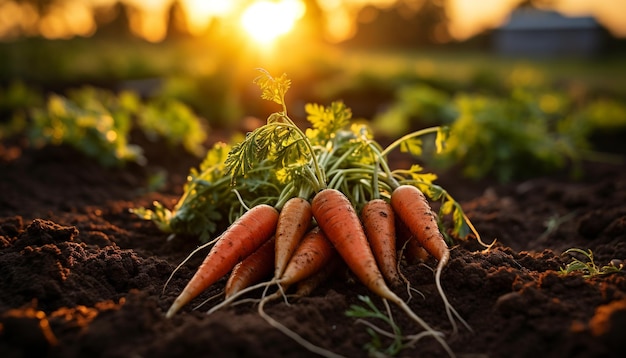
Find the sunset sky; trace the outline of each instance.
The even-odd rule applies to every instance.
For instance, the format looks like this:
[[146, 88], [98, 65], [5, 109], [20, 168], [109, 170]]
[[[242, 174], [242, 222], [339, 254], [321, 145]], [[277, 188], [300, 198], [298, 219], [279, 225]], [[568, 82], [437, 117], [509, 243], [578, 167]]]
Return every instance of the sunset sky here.
[[[305, 11], [305, 4], [299, 0], [181, 0], [189, 16], [188, 21], [194, 31], [202, 31], [212, 18], [219, 17], [231, 20], [258, 37], [257, 41], [270, 41], [267, 39], [280, 35], [272, 32], [285, 32], [302, 17]], [[112, 4], [115, 0], [64, 0], [53, 8], [47, 16], [39, 18], [34, 10], [23, 2], [19, 3], [14, 0], [0, 0], [0, 38], [12, 38], [15, 34], [30, 35], [40, 33], [49, 38], [61, 38], [75, 35], [88, 36], [95, 31], [95, 24], [91, 15], [91, 6]], [[450, 34], [457, 39], [465, 39], [486, 29], [495, 27], [505, 22], [509, 13], [521, 0], [438, 0], [446, 2], [450, 24]], [[353, 35], [355, 31], [355, 19], [358, 12], [363, 6], [374, 5], [383, 8], [393, 5], [396, 0], [317, 0], [326, 17], [326, 37], [332, 41], [341, 41]], [[615, 35], [621, 37], [626, 37], [626, 22], [622, 19], [626, 11], [626, 0], [556, 0], [554, 7], [565, 14], [574, 16], [592, 15]], [[131, 14], [131, 24], [133, 32], [151, 41], [160, 41], [165, 34], [167, 7], [174, 0], [123, 0], [143, 9], [143, 13]], [[274, 21], [269, 22], [277, 29], [268, 29], [268, 21], [258, 22], [258, 12], [281, 13], [283, 22]], [[417, 6], [425, 0], [412, 0]]]

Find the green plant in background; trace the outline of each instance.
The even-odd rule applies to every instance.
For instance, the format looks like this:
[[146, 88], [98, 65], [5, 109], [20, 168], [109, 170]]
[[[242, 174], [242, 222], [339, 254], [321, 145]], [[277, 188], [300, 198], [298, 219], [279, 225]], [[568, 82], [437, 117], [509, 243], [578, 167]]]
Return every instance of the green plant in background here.
[[188, 152], [200, 157], [205, 154], [205, 149], [203, 145], [207, 137], [207, 131], [190, 108], [178, 100], [155, 99], [144, 105], [142, 109], [137, 113], [138, 121], [138, 125], [148, 138], [154, 141], [160, 139], [164, 139], [170, 145], [182, 145]]
[[43, 103], [43, 98], [40, 92], [20, 81], [14, 81], [5, 88], [4, 89], [0, 88], [0, 112], [7, 112], [17, 110], [23, 110]]
[[35, 146], [68, 144], [90, 157], [95, 158], [101, 164], [105, 166], [115, 166], [127, 161], [135, 161], [141, 163], [145, 161], [140, 147], [128, 143], [128, 138], [132, 124], [130, 115], [124, 107], [116, 107], [111, 110], [106, 107], [103, 100], [111, 100], [108, 96], [99, 97], [100, 92], [87, 88], [84, 92], [77, 92], [70, 94], [70, 98], [54, 94], [50, 96], [44, 109], [34, 109], [32, 116], [32, 123], [27, 131], [31, 141]]
[[595, 133], [604, 134], [619, 131], [626, 132], [626, 102], [617, 100], [613, 98], [602, 97], [589, 101], [586, 105], [576, 112], [572, 114], [561, 123], [559, 129], [563, 131], [568, 131], [576, 135], [583, 146], [588, 146], [587, 139]]
[[502, 94], [484, 94], [461, 92], [453, 96], [424, 84], [414, 84], [400, 89], [388, 109], [375, 117], [373, 121], [377, 130], [389, 135], [404, 131], [419, 122], [450, 125], [450, 138], [442, 155], [433, 163], [444, 167], [459, 166], [466, 177], [475, 178], [492, 176], [503, 182], [553, 172], [571, 165], [572, 174], [578, 173], [580, 163], [584, 160], [618, 162], [623, 159], [609, 154], [595, 152], [591, 138], [594, 133], [626, 129], [626, 104], [615, 99], [607, 98], [587, 100], [574, 99], [568, 92], [546, 88], [541, 76], [534, 71], [520, 70], [511, 74], [510, 83], [516, 87]]
[[0, 140], [3, 139], [12, 137], [24, 132], [27, 128], [28, 122], [25, 115], [17, 113], [8, 118], [3, 121], [0, 121]]
[[583, 260], [577, 258], [572, 255], [572, 261], [559, 271], [562, 274], [568, 274], [574, 272], [581, 272], [585, 278], [589, 278], [600, 275], [605, 275], [622, 271], [624, 266], [622, 262], [615, 262], [619, 260], [612, 261], [607, 265], [599, 266], [595, 263], [593, 254], [591, 250], [584, 250], [576, 248], [570, 248], [563, 253], [566, 254], [579, 254], [583, 256]]
[[372, 126], [376, 132], [387, 136], [394, 137], [409, 132], [413, 123], [419, 122], [419, 127], [430, 126], [445, 123], [450, 123], [456, 116], [455, 110], [450, 101], [450, 95], [443, 91], [425, 84], [414, 84], [416, 85], [406, 86], [401, 88], [397, 91], [395, 101], [383, 112], [374, 117], [372, 121]]
[[43, 96], [36, 90], [19, 81], [14, 81], [5, 88], [0, 88], [0, 139], [8, 138], [24, 132], [28, 124], [27, 113], [29, 108], [40, 106], [43, 102]]
[[546, 229], [539, 237], [540, 241], [544, 240], [548, 238], [559, 229], [560, 226], [564, 224], [573, 219], [577, 215], [576, 211], [574, 211], [564, 215], [560, 215], [556, 214], [548, 218], [544, 223]]
[[172, 145], [180, 145], [189, 152], [197, 156], [203, 155], [205, 151], [203, 145], [207, 136], [207, 130], [200, 119], [186, 105], [179, 101], [158, 99], [143, 102], [135, 92], [124, 91], [117, 94], [103, 89], [88, 86], [68, 91], [67, 96], [53, 94], [49, 96], [45, 107], [32, 109], [31, 120], [25, 130], [34, 146], [69, 144], [89, 157], [97, 159], [103, 166], [114, 166], [133, 161], [141, 164], [145, 163], [142, 147], [131, 143], [131, 131], [136, 128], [140, 130], [151, 140], [161, 139]]
[[512, 91], [509, 97], [502, 98], [473, 95], [457, 95], [455, 102], [460, 116], [452, 123], [450, 138], [447, 149], [443, 156], [449, 162], [462, 164], [465, 176], [477, 178], [491, 175], [504, 182], [514, 179], [529, 177], [554, 172], [569, 166], [573, 175], [579, 173], [582, 161], [587, 160], [620, 163], [624, 159], [617, 156], [595, 151], [590, 137], [599, 131], [626, 129], [626, 108], [623, 103], [613, 100], [596, 100], [578, 104], [574, 103], [567, 94], [559, 91], [518, 88]]
[[555, 130], [555, 116], [542, 110], [534, 94], [524, 91], [514, 92], [509, 98], [498, 98], [476, 95], [457, 95], [454, 104], [460, 114], [451, 126], [450, 138], [443, 156], [447, 164], [460, 163], [466, 176], [476, 178], [492, 175], [504, 182], [515, 178], [526, 177], [548, 172], [564, 167], [569, 160], [576, 161], [580, 159], [578, 151], [570, 137]]

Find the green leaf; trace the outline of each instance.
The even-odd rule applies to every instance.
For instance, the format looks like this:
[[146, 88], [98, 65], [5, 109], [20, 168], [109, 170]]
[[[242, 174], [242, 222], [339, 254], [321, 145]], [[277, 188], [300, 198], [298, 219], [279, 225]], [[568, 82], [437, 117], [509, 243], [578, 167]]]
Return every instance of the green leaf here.
[[247, 135], [243, 141], [233, 146], [225, 162], [227, 172], [232, 176], [233, 182], [236, 182], [237, 178], [244, 176], [254, 167], [263, 160], [269, 160], [273, 165], [273, 170], [276, 171], [296, 162], [308, 161], [310, 156], [305, 143], [299, 134], [291, 125], [275, 122], [273, 122], [256, 129]]
[[284, 106], [284, 97], [289, 88], [290, 88], [291, 82], [287, 77], [287, 75], [283, 73], [280, 77], [276, 78], [272, 76], [264, 69], [258, 69], [262, 73], [252, 81], [262, 89], [262, 98]]
[[599, 275], [605, 275], [622, 271], [623, 266], [618, 267], [613, 265], [607, 265], [600, 267], [594, 262], [594, 257], [592, 252], [590, 249], [586, 251], [578, 248], [570, 248], [563, 253], [571, 255], [573, 253], [582, 255], [587, 261], [583, 261], [575, 257], [573, 259], [565, 268], [561, 268], [560, 272], [563, 274], [567, 274], [578, 271], [583, 273], [583, 277], [588, 278]]
[[330, 106], [326, 107], [318, 104], [308, 103], [305, 106], [305, 111], [307, 114], [307, 119], [312, 125], [314, 132], [309, 133], [314, 134], [316, 139], [323, 138], [327, 140], [333, 138], [337, 132], [345, 127], [349, 124], [352, 117], [352, 112], [342, 101], [334, 101]]
[[204, 171], [210, 168], [214, 168], [222, 166], [227, 158], [230, 151], [232, 147], [226, 143], [222, 142], [217, 142], [211, 149], [207, 151], [204, 159], [199, 166], [200, 170]]
[[359, 295], [358, 298], [367, 306], [351, 305], [350, 308], [344, 313], [348, 316], [363, 319], [368, 318], [381, 320], [391, 326], [394, 335], [392, 343], [387, 348], [383, 348], [383, 343], [381, 337], [372, 329], [368, 326], [366, 329], [372, 340], [366, 344], [365, 348], [374, 356], [380, 355], [380, 353], [384, 353], [385, 356], [396, 356], [400, 351], [406, 347], [402, 341], [403, 337], [400, 329], [393, 320], [382, 312], [376, 307], [368, 296]]
[[445, 148], [445, 144], [450, 132], [450, 128], [446, 126], [440, 126], [438, 130], [436, 136], [435, 142], [436, 148], [436, 153], [438, 154], [442, 153]]
[[453, 233], [456, 237], [463, 238], [467, 237], [470, 233], [470, 229], [467, 223], [463, 214], [463, 210], [456, 201], [454, 205], [453, 216]]
[[38, 108], [33, 111], [33, 122], [28, 134], [35, 145], [54, 144], [52, 145], [68, 144], [90, 157], [94, 158], [103, 166], [118, 166], [127, 161], [135, 161], [141, 164], [145, 162], [141, 148], [135, 145], [129, 144], [130, 131], [132, 126], [132, 117], [135, 113], [121, 105], [118, 97], [109, 92], [89, 87], [85, 87], [78, 90], [70, 91], [67, 97], [55, 94], [49, 95], [46, 108]]
[[448, 200], [446, 200], [442, 205], [440, 209], [440, 213], [443, 215], [447, 215], [452, 213], [455, 208], [455, 204], [454, 201]]
[[400, 144], [400, 148], [401, 152], [404, 152], [409, 153], [414, 156], [421, 156], [422, 152], [422, 140], [419, 138], [411, 138], [409, 139], [404, 141]]

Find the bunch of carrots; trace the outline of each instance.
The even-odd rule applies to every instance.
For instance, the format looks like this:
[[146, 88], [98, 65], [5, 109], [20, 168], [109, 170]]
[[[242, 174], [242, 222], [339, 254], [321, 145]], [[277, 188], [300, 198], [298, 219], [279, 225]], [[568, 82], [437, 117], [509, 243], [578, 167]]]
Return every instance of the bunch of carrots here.
[[[262, 69], [255, 81], [262, 89], [262, 98], [273, 101], [282, 106], [282, 110], [269, 116], [266, 124], [256, 129], [231, 148], [222, 165], [233, 188], [242, 188], [252, 179], [259, 185], [259, 172], [273, 171], [274, 177], [266, 186], [279, 189], [274, 197], [266, 196], [267, 201], [248, 207], [245, 196], [235, 189], [239, 201], [245, 210], [212, 244], [210, 251], [194, 275], [166, 313], [169, 318], [209, 287], [229, 275], [224, 291], [225, 304], [254, 288], [276, 286], [276, 294], [261, 299], [258, 310], [269, 322], [311, 350], [325, 356], [333, 356], [333, 353], [312, 345], [264, 313], [263, 304], [297, 285], [297, 294], [306, 294], [317, 284], [328, 278], [341, 262], [372, 292], [398, 306], [429, 335], [436, 339], [449, 355], [454, 355], [442, 336], [419, 317], [394, 291], [404, 281], [399, 269], [398, 251], [403, 247], [405, 258], [418, 259], [430, 255], [439, 262], [435, 271], [436, 284], [455, 334], [458, 320], [471, 329], [448, 302], [441, 285], [441, 273], [450, 257], [448, 245], [440, 228], [442, 215], [450, 214], [453, 222], [452, 234], [457, 237], [467, 237], [470, 229], [480, 239], [458, 203], [444, 190], [433, 183], [435, 175], [424, 173], [417, 164], [408, 169], [390, 169], [386, 159], [389, 152], [397, 148], [416, 154], [421, 153], [421, 136], [436, 134], [436, 144], [439, 150], [445, 139], [445, 128], [435, 127], [408, 134], [383, 149], [375, 140], [366, 124], [351, 123], [351, 111], [340, 101], [325, 107], [308, 103], [305, 108], [312, 127], [303, 132], [286, 113], [285, 94], [291, 85], [286, 76], [274, 77]], [[425, 194], [442, 202], [438, 215], [431, 208]]]

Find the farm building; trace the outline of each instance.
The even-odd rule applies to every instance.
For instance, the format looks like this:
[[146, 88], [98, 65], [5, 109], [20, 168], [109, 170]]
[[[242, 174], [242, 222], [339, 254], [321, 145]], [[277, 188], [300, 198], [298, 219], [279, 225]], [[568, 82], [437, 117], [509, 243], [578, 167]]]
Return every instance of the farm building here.
[[602, 49], [606, 34], [594, 18], [590, 17], [568, 17], [554, 11], [548, 11], [530, 7], [521, 7], [512, 12], [507, 22], [493, 32], [493, 49], [497, 54], [507, 56], [544, 57], [572, 56], [579, 57], [591, 57], [599, 53]]

